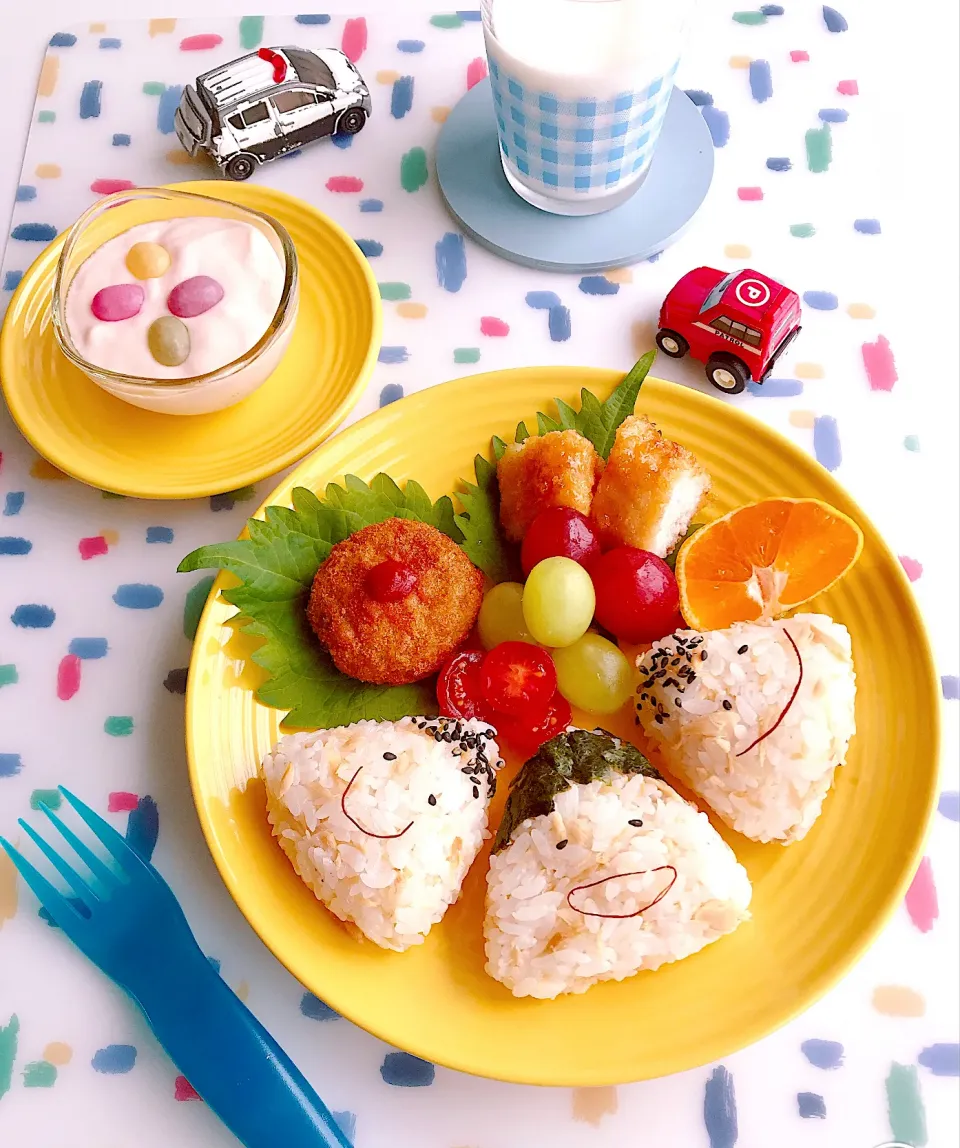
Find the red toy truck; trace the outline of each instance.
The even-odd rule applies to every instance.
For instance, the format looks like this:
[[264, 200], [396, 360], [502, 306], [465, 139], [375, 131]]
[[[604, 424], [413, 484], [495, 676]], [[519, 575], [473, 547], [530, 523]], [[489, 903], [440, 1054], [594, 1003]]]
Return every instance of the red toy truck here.
[[796, 292], [751, 269], [728, 273], [708, 267], [699, 267], [686, 274], [670, 291], [661, 308], [656, 343], [667, 356], [681, 358], [688, 353], [705, 364], [707, 377], [715, 387], [727, 394], [741, 393], [750, 380], [760, 384], [770, 375], [778, 359], [800, 332], [801, 302]]

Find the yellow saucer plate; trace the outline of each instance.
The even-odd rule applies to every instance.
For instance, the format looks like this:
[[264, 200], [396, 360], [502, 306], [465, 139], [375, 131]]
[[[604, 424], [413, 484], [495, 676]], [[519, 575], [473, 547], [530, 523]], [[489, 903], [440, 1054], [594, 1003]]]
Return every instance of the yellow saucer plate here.
[[[256, 703], [256, 670], [229, 620], [235, 611], [218, 596], [224, 575], [215, 583], [196, 636], [187, 697], [187, 752], [195, 801], [210, 850], [235, 901], [267, 945], [305, 986], [343, 1015], [391, 1044], [458, 1070], [525, 1084], [594, 1086], [645, 1079], [698, 1067], [756, 1041], [810, 1006], [860, 958], [904, 895], [919, 860], [937, 793], [939, 705], [932, 654], [907, 579], [873, 524], [824, 468], [768, 427], [724, 402], [666, 382], [648, 378], [637, 407], [698, 456], [714, 478], [713, 515], [773, 495], [822, 498], [861, 524], [865, 540], [861, 560], [843, 580], [804, 609], [827, 612], [851, 631], [858, 680], [856, 736], [820, 818], [804, 841], [787, 846], [755, 844], [718, 825], [753, 881], [752, 921], [687, 960], [551, 1001], [517, 999], [484, 973], [482, 923], [487, 852], [473, 864], [460, 899], [421, 946], [399, 955], [353, 939], [298, 878], [270, 834], [257, 764], [278, 737], [282, 714]], [[420, 481], [433, 498], [454, 490], [495, 433], [505, 437], [558, 396], [577, 405], [581, 385], [605, 398], [622, 377], [611, 371], [542, 366], [459, 379], [391, 404], [328, 441], [281, 484], [265, 505], [289, 506], [292, 488], [302, 484], [316, 491], [350, 472], [368, 480], [378, 472]], [[496, 827], [515, 763], [507, 763], [490, 817]], [[611, 728], [626, 737], [635, 730], [628, 712]]]
[[11, 414], [26, 438], [43, 457], [68, 474], [95, 487], [130, 496], [161, 499], [193, 498], [238, 489], [279, 471], [314, 449], [340, 424], [359, 399], [372, 372], [380, 346], [382, 313], [376, 278], [361, 251], [342, 228], [303, 200], [265, 187], [221, 181], [197, 181], [172, 187], [232, 202], [275, 217], [289, 232], [298, 253], [300, 281], [299, 313], [291, 342], [278, 369], [254, 394], [230, 409], [206, 415], [176, 416], [144, 411], [105, 393], [64, 357], [55, 341], [51, 311], [54, 278], [64, 236], [53, 241], [27, 270], [11, 301], [0, 337], [0, 381]]

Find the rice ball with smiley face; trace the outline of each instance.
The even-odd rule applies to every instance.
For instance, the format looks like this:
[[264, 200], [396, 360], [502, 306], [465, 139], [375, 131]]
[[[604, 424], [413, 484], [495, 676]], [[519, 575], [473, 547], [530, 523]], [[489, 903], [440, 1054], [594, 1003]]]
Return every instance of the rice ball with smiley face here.
[[420, 943], [458, 897], [466, 874], [488, 834], [487, 807], [495, 791], [496, 770], [502, 765], [493, 729], [482, 722], [415, 717], [393, 722], [363, 721], [332, 729], [284, 736], [263, 760], [261, 769], [266, 785], [269, 820], [277, 840], [299, 876], [332, 913], [351, 928], [383, 948], [400, 951]]

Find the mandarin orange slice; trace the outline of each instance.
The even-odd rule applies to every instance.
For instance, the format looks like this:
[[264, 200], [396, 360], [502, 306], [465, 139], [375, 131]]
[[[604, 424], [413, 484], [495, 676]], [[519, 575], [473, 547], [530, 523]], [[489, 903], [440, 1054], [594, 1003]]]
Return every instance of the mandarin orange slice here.
[[817, 499], [774, 498], [747, 504], [704, 526], [680, 547], [675, 568], [680, 594], [681, 611], [689, 627], [700, 630], [722, 629], [736, 622], [770, 619], [796, 607], [828, 589], [850, 569], [861, 553], [863, 542], [862, 530], [848, 516]]

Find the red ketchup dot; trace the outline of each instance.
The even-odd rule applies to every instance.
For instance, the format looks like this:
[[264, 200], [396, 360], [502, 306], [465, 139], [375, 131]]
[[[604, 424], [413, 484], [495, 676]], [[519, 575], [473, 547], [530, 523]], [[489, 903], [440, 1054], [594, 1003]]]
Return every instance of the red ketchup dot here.
[[182, 319], [196, 317], [212, 309], [223, 297], [225, 291], [219, 282], [207, 275], [198, 275], [185, 280], [175, 286], [170, 293], [167, 300], [167, 306], [172, 315]]
[[418, 579], [413, 570], [401, 563], [391, 559], [387, 559], [372, 568], [366, 576], [366, 588], [369, 595], [375, 600], [382, 603], [397, 602], [408, 596], [416, 587]]
[[112, 285], [101, 289], [96, 293], [91, 301], [91, 311], [98, 320], [106, 322], [117, 322], [136, 316], [141, 310], [145, 295], [143, 288], [139, 284], [125, 283]]

